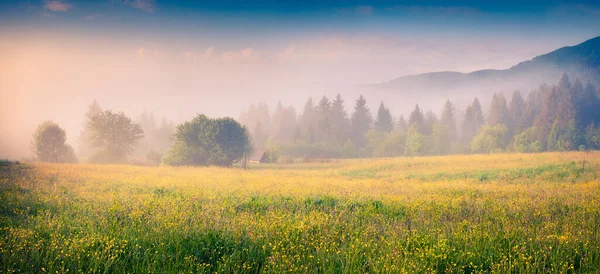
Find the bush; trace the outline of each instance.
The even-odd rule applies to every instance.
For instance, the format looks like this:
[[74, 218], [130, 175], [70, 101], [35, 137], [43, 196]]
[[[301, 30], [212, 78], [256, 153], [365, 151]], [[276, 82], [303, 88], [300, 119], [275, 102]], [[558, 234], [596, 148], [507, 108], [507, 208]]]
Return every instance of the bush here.
[[519, 134], [514, 137], [513, 144], [513, 148], [516, 152], [529, 153], [533, 153], [540, 152], [544, 149], [541, 143], [536, 137], [536, 128], [532, 127]]
[[506, 125], [499, 124], [492, 127], [488, 125], [481, 127], [479, 134], [472, 140], [471, 144], [471, 148], [473, 152], [478, 153], [484, 153], [499, 152], [503, 150], [505, 146], [504, 142], [507, 129]]

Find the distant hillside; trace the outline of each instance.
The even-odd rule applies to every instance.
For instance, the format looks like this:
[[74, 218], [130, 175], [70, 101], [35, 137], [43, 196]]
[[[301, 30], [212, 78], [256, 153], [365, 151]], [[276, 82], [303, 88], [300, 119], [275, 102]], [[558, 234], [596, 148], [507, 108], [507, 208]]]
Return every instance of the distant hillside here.
[[482, 70], [469, 73], [449, 72], [436, 72], [400, 77], [384, 83], [373, 85], [377, 88], [406, 92], [423, 91], [435, 96], [441, 95], [451, 91], [458, 91], [477, 94], [501, 91], [509, 92], [518, 88], [526, 92], [542, 83], [553, 84], [563, 73], [567, 73], [572, 79], [579, 78], [584, 81], [590, 81], [596, 85], [600, 84], [600, 37], [596, 37], [575, 46], [564, 47], [546, 54], [537, 57], [531, 60], [522, 62], [506, 70]]

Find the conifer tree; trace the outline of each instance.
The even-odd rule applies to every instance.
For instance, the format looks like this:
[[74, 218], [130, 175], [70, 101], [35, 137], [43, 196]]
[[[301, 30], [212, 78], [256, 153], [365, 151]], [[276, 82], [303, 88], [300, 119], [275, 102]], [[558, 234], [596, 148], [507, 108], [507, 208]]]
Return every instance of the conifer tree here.
[[365, 142], [364, 135], [371, 127], [372, 121], [372, 117], [369, 109], [366, 105], [366, 100], [361, 94], [360, 97], [357, 99], [351, 119], [352, 133], [352, 139], [356, 147], [362, 147]]
[[375, 130], [382, 132], [391, 132], [393, 128], [393, 121], [389, 109], [387, 109], [383, 103], [382, 101], [379, 106], [376, 119], [374, 125]]

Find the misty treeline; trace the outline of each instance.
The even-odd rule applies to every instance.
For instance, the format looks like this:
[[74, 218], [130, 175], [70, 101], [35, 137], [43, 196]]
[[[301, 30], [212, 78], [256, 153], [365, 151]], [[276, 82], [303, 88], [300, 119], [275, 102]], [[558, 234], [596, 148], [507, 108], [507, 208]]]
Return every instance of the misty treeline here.
[[596, 88], [588, 83], [584, 85], [577, 79], [572, 83], [565, 73], [557, 85], [551, 86], [544, 84], [529, 93], [525, 99], [519, 91], [513, 92], [509, 101], [502, 93], [494, 94], [488, 109], [484, 110], [477, 97], [463, 110], [457, 110], [454, 104], [448, 99], [438, 112], [421, 110], [418, 104], [406, 118], [402, 115], [394, 120], [387, 105], [393, 105], [393, 102], [381, 102], [373, 114], [362, 95], [354, 102], [351, 113], [346, 112], [346, 102], [339, 94], [331, 100], [325, 96], [316, 101], [309, 97], [300, 114], [292, 106], [285, 106], [280, 102], [271, 114], [268, 104], [262, 103], [252, 105], [240, 115], [239, 121], [250, 130], [255, 149], [264, 150], [269, 154], [279, 156], [279, 160], [283, 162], [299, 158], [338, 158], [437, 155], [510, 151], [523, 152], [600, 149], [600, 102]]
[[[198, 115], [190, 121], [186, 121], [176, 127], [164, 118], [159, 124], [153, 114], [145, 111], [134, 121], [122, 112], [115, 112], [111, 110], [103, 110], [95, 100], [89, 107], [85, 114], [85, 118], [79, 138], [79, 156], [84, 162], [100, 164], [121, 163], [126, 163], [138, 165], [158, 165], [162, 163], [168, 165], [208, 165], [231, 166], [236, 162], [242, 162], [245, 166], [245, 159], [253, 152], [249, 134], [246, 128], [232, 118], [210, 118], [204, 115]], [[40, 125], [33, 137], [32, 144], [32, 150], [36, 155], [36, 160], [48, 162], [70, 163], [78, 161], [71, 146], [67, 145], [65, 131], [50, 120]]]
[[80, 134], [77, 152], [67, 144], [65, 131], [52, 121], [41, 123], [33, 137], [31, 147], [38, 161], [57, 162], [75, 162], [102, 163], [126, 163], [150, 165], [213, 165], [230, 166], [237, 162], [244, 164], [253, 151], [265, 152], [268, 160], [282, 163], [320, 158], [384, 157], [500, 152], [504, 151], [531, 152], [600, 149], [600, 101], [597, 89], [589, 83], [584, 85], [577, 79], [572, 83], [565, 73], [556, 86], [542, 85], [528, 94], [525, 99], [519, 91], [513, 92], [508, 101], [502, 93], [494, 94], [487, 110], [483, 111], [481, 102], [476, 98], [463, 110], [458, 110], [449, 99], [440, 108], [439, 115], [430, 110], [422, 111], [417, 104], [406, 118], [402, 115], [395, 119], [386, 105], [394, 102], [381, 102], [373, 116], [362, 94], [354, 103], [351, 113], [347, 113], [345, 99], [339, 94], [331, 100], [325, 96], [316, 102], [309, 97], [299, 115], [293, 107], [278, 103], [272, 115], [266, 103], [252, 105], [240, 115], [239, 122], [230, 118], [210, 118], [200, 115], [177, 126], [163, 117], [159, 123], [153, 113], [144, 111], [135, 121], [123, 113], [103, 110], [95, 100], [88, 108]]
[[66, 137], [65, 130], [52, 121], [47, 121], [39, 125], [32, 139], [31, 148], [36, 161], [66, 163], [82, 162], [91, 163], [126, 163], [156, 165], [160, 163], [163, 155], [172, 145], [171, 137], [175, 127], [173, 123], [168, 121], [163, 117], [159, 123], [153, 113], [144, 111], [135, 121], [121, 112], [114, 112], [110, 110], [103, 110], [95, 99], [85, 112], [84, 121], [78, 140], [77, 154], [71, 145], [66, 144]]

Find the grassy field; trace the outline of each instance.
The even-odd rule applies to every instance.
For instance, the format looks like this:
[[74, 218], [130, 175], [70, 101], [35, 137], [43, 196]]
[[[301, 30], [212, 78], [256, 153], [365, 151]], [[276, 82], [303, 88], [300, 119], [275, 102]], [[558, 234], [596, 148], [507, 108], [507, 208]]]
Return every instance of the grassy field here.
[[477, 272], [508, 273], [585, 273], [600, 272], [600, 152], [569, 153], [518, 154], [353, 160], [326, 163], [253, 166], [249, 169], [152, 167], [38, 164], [34, 165], [0, 165], [0, 273], [41, 272], [63, 273], [80, 271], [110, 273], [174, 272], [357, 273], [468, 273]]

